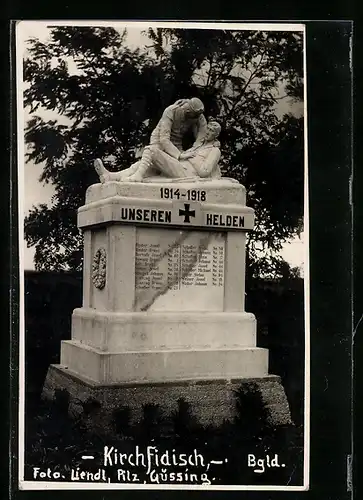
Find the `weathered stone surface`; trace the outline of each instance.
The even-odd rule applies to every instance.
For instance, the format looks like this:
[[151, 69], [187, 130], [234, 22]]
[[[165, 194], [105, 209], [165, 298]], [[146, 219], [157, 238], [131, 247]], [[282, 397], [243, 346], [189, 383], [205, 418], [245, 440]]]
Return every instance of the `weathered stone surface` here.
[[61, 360], [63, 364], [80, 375], [88, 375], [91, 380], [104, 383], [139, 382], [170, 382], [189, 379], [206, 379], [240, 377], [253, 377], [268, 375], [268, 350], [255, 347], [230, 348], [226, 349], [208, 348], [197, 349], [193, 346], [187, 349], [142, 350], [134, 351], [103, 351], [77, 341], [72, 340], [62, 342], [61, 353]]
[[[85, 205], [104, 199], [116, 197], [125, 197], [156, 200], [160, 200], [161, 189], [170, 188], [174, 190], [179, 189], [180, 193], [179, 198], [188, 201], [188, 191], [195, 190], [206, 190], [208, 203], [219, 204], [235, 204], [244, 206], [246, 202], [246, 191], [245, 187], [235, 181], [225, 178], [217, 180], [199, 180], [193, 183], [185, 181], [173, 182], [169, 180], [161, 182], [157, 177], [151, 182], [136, 183], [124, 181], [123, 183], [111, 181], [104, 184], [93, 184], [86, 190]], [[187, 195], [182, 198], [182, 194]]]
[[117, 313], [101, 312], [91, 308], [80, 308], [74, 310], [72, 318], [72, 332], [73, 340], [81, 342], [97, 349], [113, 351], [147, 351], [165, 349], [187, 349], [192, 346], [197, 349], [221, 349], [246, 347], [256, 345], [256, 320], [253, 314], [244, 312], [231, 312], [227, 314], [220, 312], [207, 312], [191, 311], [186, 314], [182, 312], [169, 312], [155, 311], [151, 314], [140, 312], [125, 312]]
[[90, 227], [101, 227], [111, 223], [134, 224], [145, 226], [191, 229], [200, 228], [222, 231], [245, 231], [253, 229], [254, 221], [254, 210], [245, 206], [245, 188], [237, 183], [222, 180], [194, 184], [180, 183], [118, 183], [112, 182], [101, 185], [97, 184], [88, 188], [85, 205], [78, 209], [78, 226], [83, 229]]
[[218, 426], [227, 421], [233, 421], [238, 415], [238, 391], [253, 391], [262, 400], [267, 417], [267, 424], [276, 426], [292, 424], [287, 399], [279, 377], [272, 375], [261, 377], [243, 379], [187, 381], [162, 384], [148, 383], [140, 384], [96, 384], [85, 378], [73, 373], [60, 365], [50, 365], [42, 396], [52, 400], [56, 390], [66, 390], [70, 396], [70, 413], [81, 415], [83, 402], [96, 402], [93, 413], [85, 417], [91, 430], [113, 433], [115, 428], [115, 418], [117, 411], [128, 408], [130, 412], [130, 425], [136, 425], [141, 422], [145, 405], [156, 405], [162, 419], [170, 419], [178, 411], [178, 401], [183, 400], [188, 406], [191, 417], [196, 424]]

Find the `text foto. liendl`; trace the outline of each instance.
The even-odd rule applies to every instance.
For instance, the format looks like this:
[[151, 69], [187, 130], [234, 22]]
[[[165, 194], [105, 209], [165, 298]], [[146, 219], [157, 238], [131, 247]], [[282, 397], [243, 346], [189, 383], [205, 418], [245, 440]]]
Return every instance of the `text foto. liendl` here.
[[194, 484], [211, 485], [214, 478], [209, 478], [207, 472], [192, 472], [187, 469], [177, 472], [171, 471], [166, 468], [160, 470], [152, 469], [145, 475], [126, 469], [118, 468], [114, 470], [109, 470], [104, 468], [100, 468], [93, 472], [81, 470], [81, 467], [72, 468], [62, 472], [50, 468], [42, 469], [38, 467], [33, 467], [33, 480], [40, 480], [66, 481], [75, 482], [107, 482], [105, 483], [117, 482], [131, 484], [135, 483], [152, 484], [173, 483]]

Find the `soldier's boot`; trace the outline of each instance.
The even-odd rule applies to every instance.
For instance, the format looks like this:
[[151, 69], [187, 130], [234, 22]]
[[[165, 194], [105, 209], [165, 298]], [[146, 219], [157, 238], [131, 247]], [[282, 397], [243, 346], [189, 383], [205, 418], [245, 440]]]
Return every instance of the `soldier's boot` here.
[[127, 178], [127, 181], [134, 182], [138, 182], [142, 181], [145, 176], [146, 173], [152, 165], [153, 160], [152, 159], [152, 149], [148, 147], [146, 147], [142, 155], [142, 158], [139, 160], [137, 170], [132, 175]]

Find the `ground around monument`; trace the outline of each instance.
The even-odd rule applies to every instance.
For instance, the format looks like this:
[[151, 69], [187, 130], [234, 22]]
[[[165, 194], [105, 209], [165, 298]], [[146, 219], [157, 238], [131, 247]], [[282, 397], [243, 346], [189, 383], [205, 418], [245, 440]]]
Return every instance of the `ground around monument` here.
[[[25, 480], [104, 482], [117, 483], [178, 484], [191, 485], [195, 484], [226, 485], [302, 485], [303, 457], [303, 426], [287, 425], [274, 428], [266, 424], [263, 404], [254, 394], [243, 395], [239, 405], [249, 411], [241, 411], [234, 421], [217, 427], [195, 425], [187, 407], [181, 400], [176, 415], [164, 422], [156, 405], [145, 405], [142, 420], [136, 425], [130, 425], [127, 411], [120, 409], [117, 424], [117, 433], [113, 435], [90, 431], [86, 423], [95, 409], [91, 401], [84, 406], [82, 416], [72, 419], [68, 413], [68, 400], [66, 394], [60, 392], [54, 402], [41, 401], [32, 409], [29, 404], [27, 411], [25, 470]], [[135, 454], [145, 457], [135, 464]], [[95, 457], [85, 464], [84, 455]], [[189, 458], [188, 464], [183, 463]]]

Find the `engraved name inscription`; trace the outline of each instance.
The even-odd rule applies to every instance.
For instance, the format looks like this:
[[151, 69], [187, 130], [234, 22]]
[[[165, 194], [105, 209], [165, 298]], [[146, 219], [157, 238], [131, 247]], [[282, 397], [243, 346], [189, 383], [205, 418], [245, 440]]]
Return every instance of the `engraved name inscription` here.
[[138, 232], [135, 255], [135, 274], [136, 310], [181, 311], [206, 310], [223, 311], [224, 297], [225, 241], [225, 233], [213, 233], [193, 231], [186, 232], [175, 230], [164, 231], [146, 228]]
[[216, 243], [206, 249], [193, 244], [183, 244], [175, 246], [169, 244], [167, 255], [163, 256], [160, 243], [136, 243], [136, 288], [141, 289], [150, 289], [158, 290], [164, 287], [165, 281], [170, 289], [176, 290], [187, 287], [204, 286], [223, 287], [224, 283], [224, 242]]

